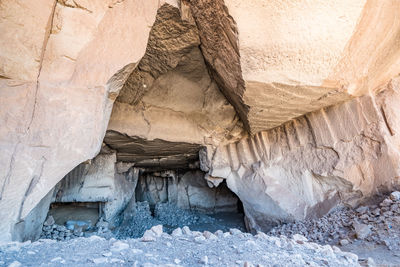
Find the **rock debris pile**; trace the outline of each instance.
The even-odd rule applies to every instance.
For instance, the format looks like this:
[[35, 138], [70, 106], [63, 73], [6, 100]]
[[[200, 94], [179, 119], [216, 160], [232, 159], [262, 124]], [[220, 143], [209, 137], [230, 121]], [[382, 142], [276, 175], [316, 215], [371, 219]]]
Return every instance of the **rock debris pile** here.
[[399, 240], [400, 234], [400, 192], [391, 192], [389, 197], [385, 198], [379, 205], [364, 206], [360, 206], [356, 209], [345, 207], [339, 208], [329, 214], [319, 219], [285, 224], [272, 229], [268, 234], [275, 235], [283, 235], [292, 236], [296, 234], [304, 235], [308, 239], [320, 243], [340, 244], [344, 246], [356, 240], [361, 240], [387, 246], [391, 250], [400, 250], [400, 244]]
[[296, 235], [291, 239], [284, 236], [276, 237], [267, 235], [261, 232], [254, 236], [248, 233], [244, 233], [237, 229], [232, 229], [228, 232], [218, 231], [214, 233], [193, 231], [186, 227], [175, 229], [171, 235], [163, 232], [163, 226], [157, 225], [146, 231], [142, 238], [136, 239], [117, 240], [113, 238], [107, 240], [98, 236], [92, 236], [88, 238], [81, 237], [63, 242], [58, 242], [54, 240], [42, 239], [36, 242], [14, 243], [0, 245], [0, 265], [13, 266], [46, 266], [50, 265], [57, 266], [140, 266], [146, 267], [165, 266], [175, 267], [184, 266], [277, 266], [358, 266], [358, 256], [352, 253], [341, 251], [337, 246], [321, 245], [308, 241], [304, 236]]
[[97, 235], [107, 238], [111, 238], [113, 235], [108, 227], [108, 222], [101, 219], [96, 223], [96, 227], [91, 227], [90, 222], [78, 221], [69, 221], [64, 225], [60, 225], [56, 224], [54, 218], [50, 215], [44, 223], [42, 228], [42, 232], [40, 238], [45, 239], [53, 239], [58, 241], [62, 241], [69, 240], [74, 238], [86, 236]]
[[156, 225], [160, 224], [164, 225], [164, 230], [169, 233], [177, 227], [188, 226], [203, 224], [209, 224], [216, 223], [215, 219], [207, 215], [192, 211], [178, 208], [174, 205], [167, 203], [157, 203], [154, 209], [154, 216], [153, 216], [148, 202], [136, 202], [134, 212], [132, 218], [127, 222], [122, 224], [120, 228], [116, 231], [116, 236], [122, 239], [131, 237], [136, 238], [142, 236], [146, 230]]

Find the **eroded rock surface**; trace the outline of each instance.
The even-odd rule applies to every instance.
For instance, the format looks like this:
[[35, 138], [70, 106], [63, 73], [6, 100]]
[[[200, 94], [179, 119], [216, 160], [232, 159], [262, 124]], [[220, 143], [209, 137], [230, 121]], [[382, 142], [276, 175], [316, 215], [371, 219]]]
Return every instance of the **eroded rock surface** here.
[[135, 70], [128, 79], [115, 103], [104, 142], [117, 151], [118, 160], [136, 162], [136, 166], [149, 166], [165, 168], [172, 167], [184, 167], [195, 158], [202, 146], [215, 147], [221, 143], [237, 139], [241, 133], [241, 125], [234, 109], [220, 92], [218, 86], [210, 77], [199, 46], [200, 42], [196, 25], [190, 18], [186, 18], [177, 8], [167, 5], [159, 9], [156, 21], [150, 33], [149, 42], [145, 55]]
[[[0, 75], [0, 206], [0, 240], [35, 238], [56, 185], [69, 171], [99, 154], [103, 140], [106, 148], [114, 149], [112, 163], [95, 159], [88, 179], [95, 187], [114, 175], [115, 184], [122, 174], [140, 168], [155, 171], [174, 169], [200, 169], [207, 173], [199, 186], [195, 180], [183, 186], [187, 190], [202, 191], [203, 186], [217, 187], [225, 180], [229, 187], [243, 201], [248, 225], [250, 229], [266, 229], [278, 222], [321, 216], [340, 202], [354, 204], [364, 197], [399, 186], [400, 139], [399, 80], [395, 79], [386, 87], [387, 82], [400, 72], [398, 1], [317, 1], [311, 4], [307, 1], [270, 1], [262, 3], [227, 0], [156, 1], [128, 0], [122, 1], [42, 0], [38, 2], [26, 1], [1, 1], [0, 7]], [[196, 205], [203, 208], [211, 207], [210, 200], [196, 200]], [[79, 199], [79, 189], [68, 188]], [[110, 199], [108, 193], [100, 190], [103, 198]]]
[[0, 3], [0, 32], [3, 37], [1, 41], [0, 86], [0, 122], [2, 126], [0, 132], [1, 153], [0, 184], [0, 240], [18, 239], [18, 236], [12, 237], [15, 223], [22, 223], [31, 211], [65, 174], [82, 162], [93, 157], [99, 152], [111, 111], [113, 101], [135, 65], [145, 53], [148, 35], [155, 18], [159, 1], [128, 0], [113, 5], [114, 1], [75, 1], [76, 6], [64, 5], [63, 1], [9, 1]]
[[236, 109], [248, 130], [254, 134], [259, 131], [273, 128], [289, 120], [315, 110], [350, 99], [353, 96], [359, 96], [384, 84], [398, 73], [400, 58], [398, 47], [400, 23], [396, 18], [396, 11], [399, 7], [399, 1], [368, 1], [362, 0], [349, 2], [344, 0], [332, 1], [318, 1], [311, 3], [304, 1], [268, 1], [268, 3], [246, 2], [238, 0], [193, 0], [184, 2], [188, 5], [199, 28], [202, 51], [216, 81], [225, 95]]
[[396, 119], [395, 113], [399, 112], [399, 79], [395, 79], [376, 96], [366, 96], [304, 116], [271, 130], [259, 133], [252, 137], [247, 137], [236, 143], [220, 147], [212, 157], [209, 174], [213, 177], [221, 177], [226, 179], [229, 188], [239, 196], [243, 203], [250, 228], [257, 230], [266, 230], [274, 223], [323, 215], [341, 201], [354, 205], [363, 197], [399, 186], [399, 124], [392, 124]]

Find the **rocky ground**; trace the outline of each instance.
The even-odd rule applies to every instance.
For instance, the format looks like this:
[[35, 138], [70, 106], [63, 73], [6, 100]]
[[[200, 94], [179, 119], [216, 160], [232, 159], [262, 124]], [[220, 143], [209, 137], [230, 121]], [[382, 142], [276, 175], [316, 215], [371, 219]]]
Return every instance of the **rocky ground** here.
[[[0, 246], [0, 266], [63, 266], [68, 264], [74, 266], [228, 266], [356, 266], [360, 265], [371, 266], [379, 265], [388, 266], [400, 266], [400, 192], [394, 192], [385, 198], [381, 198], [378, 204], [370, 202], [356, 208], [340, 207], [320, 219], [285, 224], [271, 230], [268, 234], [260, 233], [252, 235], [233, 228], [224, 232], [220, 230], [213, 233], [209, 231], [194, 231], [193, 229], [208, 226], [227, 228], [226, 221], [219, 221], [217, 218], [181, 210], [165, 205], [158, 206], [152, 215], [146, 203], [137, 204], [136, 219], [131, 226], [123, 230], [111, 232], [104, 221], [99, 222], [95, 231], [70, 230], [67, 226], [56, 225], [50, 218], [44, 223], [42, 239], [36, 242], [16, 243], [4, 244]], [[192, 231], [186, 226], [173, 229], [172, 225], [192, 225]], [[154, 224], [163, 222], [165, 227]], [[140, 234], [141, 238], [130, 238]], [[56, 242], [61, 239], [65, 242]]]
[[377, 204], [371, 204], [367, 203], [355, 209], [347, 207], [340, 207], [322, 218], [308, 221], [291, 223], [282, 225], [273, 229], [268, 233], [271, 235], [285, 235], [290, 237], [296, 234], [304, 235], [308, 240], [324, 244], [339, 245], [341, 249], [357, 253], [360, 257], [365, 259], [369, 257], [374, 258], [377, 263], [381, 264], [400, 265], [400, 192], [392, 192], [389, 196], [385, 198]]
[[226, 213], [212, 214], [208, 215], [193, 211], [180, 209], [173, 205], [166, 203], [161, 203], [157, 204], [153, 215], [150, 209], [148, 202], [137, 202], [135, 207], [134, 216], [128, 222], [124, 222], [120, 227], [111, 231], [107, 222], [100, 218], [95, 227], [90, 228], [90, 222], [71, 221], [67, 221], [67, 225], [57, 225], [51, 215], [48, 217], [43, 226], [41, 237], [43, 239], [52, 239], [60, 241], [68, 240], [79, 237], [89, 237], [93, 235], [97, 235], [109, 239], [113, 237], [118, 239], [137, 238], [142, 236], [146, 230], [156, 225], [163, 225], [165, 233], [170, 233], [176, 228], [185, 226], [189, 226], [194, 230], [205, 231], [203, 230], [213, 231], [220, 230], [227, 231], [231, 228], [237, 228], [242, 231], [245, 231], [245, 226], [243, 220], [243, 214], [237, 213]]
[[147, 267], [158, 266], [244, 266], [248, 267], [253, 266], [359, 266], [358, 257], [354, 254], [341, 251], [338, 247], [327, 245], [322, 246], [312, 242], [307, 242], [304, 237], [297, 235], [290, 239], [284, 236], [278, 237], [269, 236], [261, 233], [254, 236], [236, 229], [232, 229], [228, 232], [217, 231], [216, 233], [191, 231], [188, 227], [174, 229], [171, 235], [163, 233], [161, 225], [146, 231], [143, 238], [119, 240], [112, 238], [108, 240], [97, 236], [87, 238], [81, 237], [62, 242], [47, 239], [43, 239], [36, 242], [16, 243], [3, 244], [0, 248], [0, 266], [9, 266], [13, 267], [22, 266], [139, 266]]

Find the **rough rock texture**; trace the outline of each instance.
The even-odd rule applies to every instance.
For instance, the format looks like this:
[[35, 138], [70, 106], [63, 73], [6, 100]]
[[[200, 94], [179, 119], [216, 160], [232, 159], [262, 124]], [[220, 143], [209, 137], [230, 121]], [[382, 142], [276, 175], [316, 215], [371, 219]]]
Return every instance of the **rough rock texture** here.
[[345, 0], [325, 1], [284, 1], [276, 0], [265, 3], [254, 1], [226, 0], [191, 0], [185, 2], [190, 8], [199, 29], [202, 51], [215, 79], [225, 95], [235, 107], [247, 128], [253, 133], [275, 127], [289, 120], [314, 110], [346, 100], [355, 95], [359, 96], [382, 85], [397, 74], [400, 66], [400, 53], [398, 48], [400, 23], [397, 17], [397, 11], [400, 7], [400, 3], [396, 0], [386, 1], [370, 1], [360, 0], [349, 2]]
[[308, 114], [269, 131], [261, 132], [251, 138], [247, 137], [236, 143], [219, 147], [211, 159], [209, 175], [225, 178], [229, 188], [239, 196], [243, 203], [249, 227], [256, 230], [268, 230], [274, 223], [323, 215], [341, 201], [354, 205], [360, 198], [400, 186], [400, 173], [399, 126], [398, 121], [400, 94], [400, 79], [396, 78], [376, 96], [366, 96], [316, 112]]
[[158, 12], [156, 21], [150, 33], [149, 42], [145, 55], [124, 86], [114, 106], [104, 142], [117, 151], [118, 160], [136, 162], [140, 166], [182, 167], [196, 155], [202, 146], [215, 146], [224, 140], [237, 138], [242, 131], [234, 109], [220, 92], [216, 84], [210, 77], [198, 46], [200, 44], [196, 25], [181, 14], [178, 9], [170, 6], [163, 6]]
[[79, 238], [64, 242], [58, 242], [46, 239], [31, 243], [13, 243], [3, 244], [0, 248], [0, 263], [9, 266], [41, 266], [45, 265], [104, 266], [135, 266], [154, 267], [206, 266], [242, 266], [246, 267], [255, 266], [359, 266], [357, 255], [342, 251], [337, 247], [332, 247], [328, 245], [322, 246], [312, 242], [298, 242], [294, 239], [283, 237], [271, 237], [261, 233], [255, 236], [237, 231], [225, 232], [219, 231], [211, 238], [206, 238], [210, 234], [190, 230], [187, 226], [183, 235], [174, 236], [163, 233], [157, 226], [148, 231], [153, 235], [146, 243], [143, 239], [107, 240], [98, 236], [93, 236], [89, 238]]
[[375, 197], [370, 199], [357, 208], [341, 207], [326, 215], [321, 218], [285, 224], [272, 229], [268, 234], [278, 236], [283, 235], [293, 237], [297, 234], [303, 235], [310, 241], [317, 242], [323, 244], [340, 245], [342, 249], [356, 253], [365, 259], [372, 256], [378, 265], [398, 265], [400, 262], [400, 244], [399, 240], [400, 234], [400, 198], [393, 197], [400, 192], [393, 192], [382, 200], [382, 196]]
[[55, 196], [53, 202], [61, 203], [66, 202], [104, 202], [102, 209], [104, 213], [104, 219], [109, 222], [113, 222], [116, 216], [120, 214], [126, 206], [128, 202], [132, 197], [138, 180], [138, 176], [129, 171], [123, 175], [116, 172], [116, 153], [109, 154], [100, 154], [93, 159], [90, 163], [83, 163], [79, 165], [64, 177], [56, 186], [54, 192]]
[[160, 202], [169, 203], [179, 208], [209, 213], [226, 212], [237, 212], [238, 204], [238, 200], [236, 196], [226, 188], [225, 183], [216, 188], [210, 188], [204, 178], [204, 173], [200, 171], [189, 171], [181, 175], [174, 174], [158, 176], [153, 173], [145, 174], [140, 176], [136, 190], [136, 201], [146, 201], [153, 206]]
[[99, 151], [115, 97], [135, 65], [145, 53], [148, 36], [159, 6], [159, 1], [128, 0], [123, 2], [109, 1], [72, 1], [76, 5], [70, 5], [68, 1], [2, 1], [0, 5], [0, 48], [0, 125], [0, 144], [2, 152], [0, 156], [0, 215], [0, 240], [18, 239], [17, 235], [12, 237], [14, 224], [23, 221], [29, 213], [63, 176], [80, 163], [95, 156]]
[[[288, 1], [273, 0], [266, 2], [227, 0], [156, 1], [132, 0], [74, 0], [3, 1], [0, 6], [0, 61], [0, 240], [24, 240], [38, 235], [33, 223], [41, 224], [52, 189], [68, 172], [99, 153], [103, 139], [107, 146], [117, 151], [116, 160], [125, 161], [114, 167], [119, 175], [134, 166], [157, 169], [202, 169], [208, 186], [216, 186], [226, 179], [228, 186], [244, 201], [249, 227], [262, 230], [274, 222], [322, 215], [339, 202], [355, 203], [361, 197], [393, 187], [399, 183], [399, 82], [395, 80], [384, 90], [380, 86], [399, 73], [399, 1], [355, 0], [350, 3], [344, 0]], [[338, 105], [343, 101], [372, 92], [372, 97], [366, 96]], [[242, 124], [254, 135], [249, 137], [243, 132]], [[303, 115], [333, 104], [337, 106]]]

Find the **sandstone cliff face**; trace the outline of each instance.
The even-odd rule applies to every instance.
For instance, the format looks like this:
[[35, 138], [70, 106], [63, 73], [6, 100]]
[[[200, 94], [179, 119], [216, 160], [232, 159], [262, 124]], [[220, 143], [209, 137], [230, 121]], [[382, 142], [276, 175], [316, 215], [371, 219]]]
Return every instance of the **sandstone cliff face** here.
[[113, 101], [133, 68], [144, 54], [150, 29], [154, 21], [159, 1], [142, 1], [130, 0], [121, 2], [109, 1], [53, 1], [3, 1], [0, 5], [0, 27], [1, 39], [0, 82], [1, 86], [0, 95], [1, 108], [0, 113], [1, 134], [0, 207], [0, 215], [3, 219], [0, 225], [0, 240], [11, 239], [14, 224], [18, 223], [22, 224], [25, 217], [65, 174], [80, 163], [95, 156], [99, 152], [111, 111]]
[[118, 160], [134, 162], [136, 166], [143, 167], [147, 166], [168, 168], [177, 167], [185, 167], [189, 162], [198, 158], [198, 152], [202, 146], [209, 146], [212, 150], [222, 142], [230, 142], [238, 139], [242, 131], [241, 125], [234, 109], [220, 92], [218, 86], [210, 77], [200, 50], [199, 45], [198, 29], [192, 20], [182, 17], [178, 9], [169, 5], [164, 5], [159, 9], [156, 20], [150, 34], [148, 46], [145, 54], [138, 66], [129, 77], [114, 105], [104, 142], [117, 152]]
[[382, 85], [397, 74], [400, 64], [399, 51], [398, 47], [400, 23], [396, 15], [400, 5], [399, 1], [348, 1], [344, 0], [326, 1], [269, 1], [265, 3], [254, 1], [226, 0], [193, 0], [188, 2], [199, 29], [203, 54], [217, 82], [226, 96], [234, 106], [246, 126], [252, 133], [273, 128], [289, 120], [309, 112], [359, 96]]
[[[224, 179], [244, 204], [249, 227], [253, 229], [266, 229], [270, 223], [321, 215], [342, 200], [352, 204], [362, 197], [399, 185], [400, 154], [399, 81], [395, 78], [387, 85], [388, 81], [400, 73], [400, 22], [397, 18], [400, 2], [395, 0], [315, 1], [270, 1], [264, 3], [252, 1], [220, 0], [145, 1], [141, 0], [107, 1], [67, 0], [9, 1], [0, 2], [0, 135], [0, 240], [25, 239], [44, 219], [46, 207], [54, 187], [69, 171], [99, 153], [102, 143], [116, 151], [116, 161], [124, 161], [145, 168], [196, 168], [200, 165], [210, 186], [216, 186]], [[253, 135], [248, 136], [242, 126]]]
[[243, 203], [250, 228], [256, 230], [266, 230], [274, 224], [282, 221], [297, 220], [323, 215], [341, 201], [353, 205], [363, 197], [390, 190], [391, 188], [400, 186], [400, 165], [399, 126], [398, 122], [400, 91], [400, 79], [397, 78], [384, 87], [377, 95], [361, 97], [348, 102], [305, 115], [272, 130], [260, 132], [252, 137], [247, 137], [238, 142], [219, 147], [211, 160], [210, 176], [225, 178], [229, 188], [239, 196]]

